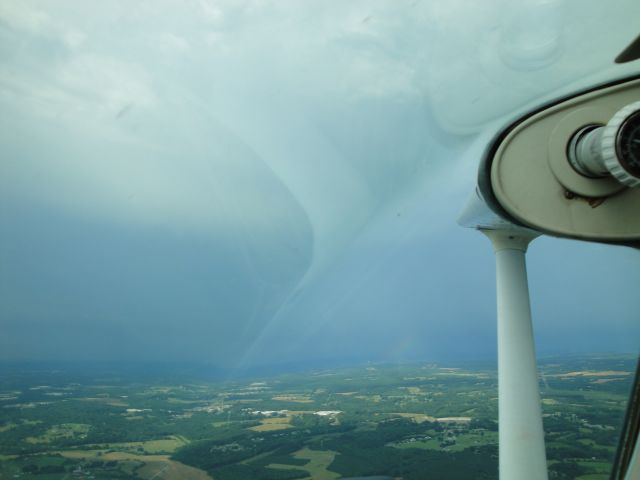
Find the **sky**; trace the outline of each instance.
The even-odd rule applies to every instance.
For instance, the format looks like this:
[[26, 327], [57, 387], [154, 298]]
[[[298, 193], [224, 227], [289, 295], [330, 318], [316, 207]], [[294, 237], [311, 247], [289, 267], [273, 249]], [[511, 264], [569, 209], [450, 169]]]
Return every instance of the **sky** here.
[[[634, 0], [613, 2], [556, 0], [502, 1], [396, 1], [306, 2], [279, 0], [20, 1], [0, 0], [0, 360], [92, 360], [197, 361], [230, 368], [290, 362], [439, 360], [485, 358], [495, 355], [495, 270], [489, 241], [476, 231], [460, 227], [456, 221], [475, 185], [479, 159], [496, 132], [541, 103], [608, 80], [639, 72], [637, 62], [619, 67], [611, 61], [635, 36], [640, 5]], [[640, 255], [633, 249], [542, 237], [531, 244], [528, 263], [538, 353], [638, 352]]]

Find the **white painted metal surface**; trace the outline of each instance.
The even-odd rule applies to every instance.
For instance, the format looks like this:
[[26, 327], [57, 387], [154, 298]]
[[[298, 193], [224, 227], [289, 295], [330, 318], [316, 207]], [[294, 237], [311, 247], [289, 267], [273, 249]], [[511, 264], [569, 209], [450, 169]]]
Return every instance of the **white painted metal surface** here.
[[636, 443], [632, 457], [629, 464], [628, 469], [625, 476], [625, 480], [636, 480], [640, 479], [640, 441], [636, 441]]
[[492, 241], [496, 257], [497, 277], [498, 358], [499, 402], [499, 464], [500, 480], [544, 480], [548, 478], [540, 401], [525, 259], [525, 255], [528, 244], [537, 235], [529, 230], [482, 230]]

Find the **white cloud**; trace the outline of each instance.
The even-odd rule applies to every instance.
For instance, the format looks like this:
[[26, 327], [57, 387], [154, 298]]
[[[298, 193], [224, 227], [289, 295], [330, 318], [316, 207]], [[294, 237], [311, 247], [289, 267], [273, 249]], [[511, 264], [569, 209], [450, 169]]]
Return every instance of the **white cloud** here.
[[63, 90], [67, 93], [69, 102], [77, 106], [83, 103], [89, 103], [101, 109], [106, 109], [111, 112], [116, 112], [130, 104], [143, 108], [152, 107], [156, 101], [156, 97], [150, 86], [147, 72], [137, 64], [113, 58], [92, 54], [74, 55], [69, 61], [59, 65], [53, 75]]
[[51, 32], [54, 27], [49, 15], [42, 10], [25, 2], [2, 2], [0, 5], [0, 20], [8, 25], [12, 28], [32, 34], [41, 35]]

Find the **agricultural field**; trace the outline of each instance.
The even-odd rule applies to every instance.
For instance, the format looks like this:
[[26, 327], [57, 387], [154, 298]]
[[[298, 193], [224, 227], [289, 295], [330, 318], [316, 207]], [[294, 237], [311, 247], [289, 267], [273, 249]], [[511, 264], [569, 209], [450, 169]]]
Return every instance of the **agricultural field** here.
[[[268, 480], [291, 479], [335, 480], [340, 479], [497, 479], [497, 374], [491, 365], [418, 363], [321, 369], [297, 373], [213, 379], [196, 367], [174, 371], [103, 366], [79, 367], [66, 366], [6, 365], [0, 367], [0, 479], [161, 479]], [[635, 356], [592, 356], [544, 359], [540, 363], [540, 382], [550, 475], [553, 479], [606, 480], [613, 460], [636, 363]]]

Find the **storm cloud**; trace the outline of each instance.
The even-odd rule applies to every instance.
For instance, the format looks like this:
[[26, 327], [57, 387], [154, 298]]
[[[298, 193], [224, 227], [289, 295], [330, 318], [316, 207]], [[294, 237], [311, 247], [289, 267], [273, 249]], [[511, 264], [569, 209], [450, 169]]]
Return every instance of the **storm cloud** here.
[[[486, 238], [455, 223], [474, 186], [478, 161], [491, 137], [514, 118], [541, 103], [592, 84], [634, 73], [635, 65], [617, 66], [610, 61], [637, 33], [629, 12], [640, 13], [638, 2], [581, 2], [578, 18], [566, 15], [570, 2], [533, 0], [526, 2], [408, 1], [303, 2], [278, 0], [98, 2], [0, 2], [0, 354], [3, 359], [87, 359], [198, 360], [228, 366], [330, 359], [393, 360], [491, 355], [495, 352], [493, 256]], [[639, 335], [640, 255], [629, 249], [542, 238], [532, 243], [529, 260], [535, 326], [539, 352], [636, 351]], [[621, 26], [592, 39], [602, 16]]]

